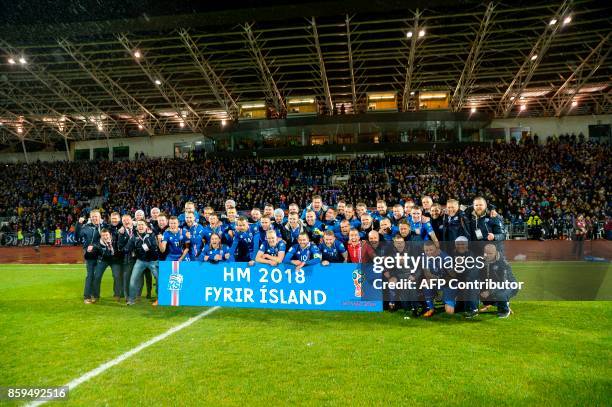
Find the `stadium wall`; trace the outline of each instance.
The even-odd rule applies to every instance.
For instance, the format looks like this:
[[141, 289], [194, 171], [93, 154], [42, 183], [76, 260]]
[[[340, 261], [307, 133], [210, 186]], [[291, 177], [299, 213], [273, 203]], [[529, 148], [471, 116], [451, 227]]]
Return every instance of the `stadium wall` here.
[[537, 134], [541, 143], [545, 143], [548, 136], [564, 134], [568, 133], [578, 135], [581, 133], [587, 138], [589, 137], [589, 125], [608, 124], [612, 124], [612, 115], [590, 115], [586, 116], [566, 116], [559, 118], [543, 118], [521, 117], [502, 119], [493, 119], [489, 126], [491, 128], [505, 128], [508, 142], [510, 138], [511, 129], [522, 128], [529, 128], [532, 135]]
[[[37, 152], [32, 152], [28, 153], [28, 155], [30, 162], [40, 161], [42, 162], [46, 162], [65, 161], [67, 158], [65, 151], [39, 151]], [[25, 158], [23, 152], [17, 153], [0, 153], [0, 163], [16, 163], [25, 162]]]
[[113, 147], [120, 147], [129, 146], [130, 159], [133, 159], [135, 153], [144, 153], [146, 157], [174, 158], [174, 148], [175, 144], [186, 143], [192, 143], [206, 140], [202, 134], [175, 134], [160, 136], [109, 139], [79, 141], [72, 143], [70, 148], [72, 157], [74, 157], [74, 153], [76, 149], [84, 149], [109, 148], [109, 159], [113, 160]]
[[[113, 160], [113, 148], [129, 146], [129, 156], [132, 160], [135, 153], [143, 153], [148, 157], [156, 157], [169, 158], [174, 157], [174, 149], [176, 144], [201, 142], [205, 144], [205, 137], [201, 134], [180, 133], [178, 134], [148, 137], [142, 137], [88, 140], [72, 142], [70, 146], [70, 160], [75, 158], [75, 150], [88, 149], [92, 157], [95, 148], [109, 148], [109, 159]], [[547, 136], [569, 133], [589, 135], [589, 125], [606, 124], [612, 124], [612, 115], [591, 115], [587, 116], [568, 116], [560, 118], [540, 118], [522, 117], [492, 120], [488, 127], [495, 129], [504, 129], [507, 142], [519, 129], [540, 135], [540, 142], [544, 143]], [[62, 151], [41, 151], [27, 153], [30, 163], [39, 160], [44, 162], [55, 161], [62, 161], [66, 159], [66, 153]], [[25, 162], [24, 152], [14, 152], [12, 153], [0, 153], [0, 162], [7, 163]]]

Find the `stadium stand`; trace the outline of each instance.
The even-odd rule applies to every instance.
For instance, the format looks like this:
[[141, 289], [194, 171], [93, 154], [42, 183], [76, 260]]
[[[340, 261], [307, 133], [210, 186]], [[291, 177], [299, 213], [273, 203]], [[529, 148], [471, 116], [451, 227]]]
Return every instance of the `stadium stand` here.
[[[304, 209], [313, 194], [320, 194], [326, 204], [334, 205], [341, 199], [354, 204], [363, 201], [372, 208], [380, 198], [391, 205], [427, 195], [443, 205], [451, 196], [468, 203], [475, 195], [482, 195], [494, 203], [504, 218], [511, 238], [571, 238], [577, 215], [585, 215], [588, 238], [604, 237], [604, 225], [611, 215], [606, 186], [611, 184], [610, 147], [566, 139], [541, 145], [512, 143], [417, 155], [392, 155], [385, 157], [360, 157], [350, 160], [320, 160], [197, 158], [193, 160], [173, 159], [145, 159], [121, 162], [62, 162], [6, 165], [0, 176], [0, 219], [4, 219], [2, 230], [5, 235], [21, 233], [31, 237], [39, 228], [45, 237], [53, 233], [58, 226], [64, 233], [72, 231], [79, 216], [93, 208], [100, 208], [106, 215], [113, 211], [133, 214], [138, 208], [147, 212], [156, 205], [168, 214], [179, 215], [186, 201], [195, 201], [200, 209], [208, 205], [222, 211], [225, 199], [234, 199], [241, 211], [270, 204], [286, 210], [289, 204], [294, 202]], [[348, 176], [348, 183], [337, 183], [338, 176]]]

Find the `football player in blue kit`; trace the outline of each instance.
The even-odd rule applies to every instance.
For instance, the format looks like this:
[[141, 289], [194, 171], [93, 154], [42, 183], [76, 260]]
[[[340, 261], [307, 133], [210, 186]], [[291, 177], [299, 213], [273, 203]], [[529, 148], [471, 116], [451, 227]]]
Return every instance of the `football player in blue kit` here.
[[380, 226], [380, 221], [384, 218], [389, 218], [392, 216], [392, 212], [389, 211], [385, 200], [377, 200], [376, 207], [376, 211], [372, 213], [372, 217], [374, 221], [375, 225], [375, 227], [379, 228]]
[[189, 201], [185, 203], [184, 209], [184, 213], [180, 214], [178, 217], [179, 222], [179, 226], [184, 227], [185, 227], [186, 223], [186, 216], [189, 212], [190, 213], [194, 214], [195, 222], [199, 223], [200, 217], [200, 213], [195, 209], [195, 205], [193, 202]]
[[243, 217], [239, 217], [236, 223], [236, 230], [230, 250], [230, 261], [237, 262], [249, 262], [249, 265], [253, 265], [255, 256], [256, 254], [253, 249], [254, 238], [253, 234], [249, 229], [249, 225], [247, 219]]
[[339, 224], [340, 222], [337, 218], [335, 209], [330, 207], [325, 213], [324, 219], [323, 223], [325, 224], [326, 230], [331, 230], [335, 231], [339, 229]]
[[276, 231], [271, 229], [266, 232], [266, 239], [260, 244], [255, 261], [259, 263], [268, 264], [272, 266], [276, 266], [282, 263], [284, 259], [286, 251], [286, 245], [284, 241], [278, 237]]
[[187, 257], [189, 261], [188, 252], [189, 254], [189, 240], [186, 236], [184, 230], [179, 228], [179, 222], [177, 216], [172, 216], [169, 220], [169, 227], [163, 234], [159, 247], [161, 252], [166, 254], [165, 260], [170, 261], [181, 261]]
[[361, 222], [357, 215], [356, 216], [354, 208], [352, 204], [347, 204], [345, 208], [345, 219], [349, 221], [350, 225], [350, 229], [359, 229]]
[[408, 219], [410, 225], [410, 229], [416, 238], [421, 238], [418, 240], [432, 240], [439, 248], [439, 244], [434, 230], [430, 222], [423, 219], [421, 207], [414, 206], [411, 211], [410, 217]]
[[298, 236], [298, 244], [293, 245], [288, 251], [283, 262], [286, 264], [291, 264], [295, 265], [295, 269], [298, 270], [305, 266], [315, 265], [321, 263], [321, 254], [318, 247], [310, 242], [307, 233], [303, 232]]
[[398, 232], [395, 230], [395, 226], [392, 226], [392, 223], [390, 219], [386, 218], [382, 218], [379, 223], [380, 228], [379, 229], [380, 240], [385, 241], [392, 241], [394, 234]]
[[315, 244], [319, 244], [323, 235], [325, 229], [325, 225], [317, 219], [316, 213], [313, 211], [307, 211], [305, 216], [304, 227], [304, 231], [309, 234], [309, 239]]
[[[399, 204], [395, 204], [392, 209], [392, 215], [390, 218], [391, 224], [395, 226], [396, 225], [403, 219], [405, 218], [405, 214], [403, 206]], [[406, 216], [408, 215], [407, 213]]]
[[230, 250], [226, 245], [222, 244], [221, 236], [216, 233], [212, 233], [209, 237], [209, 242], [203, 249], [199, 259], [200, 260], [205, 262], [216, 263], [229, 260], [230, 256]]
[[260, 209], [255, 207], [251, 210], [250, 215], [250, 219], [248, 219], [249, 223], [250, 223], [249, 228], [253, 233], [255, 233], [260, 224], [260, 219], [261, 221], [262, 214]]
[[262, 243], [266, 241], [266, 235], [268, 231], [273, 230], [277, 235], [280, 239], [282, 236], [280, 230], [274, 227], [272, 223], [271, 218], [266, 215], [263, 215], [259, 222], [259, 226], [252, 230], [254, 237], [254, 243], [253, 245], [254, 249], [259, 248]]
[[219, 218], [217, 213], [213, 212], [208, 215], [208, 225], [204, 227], [204, 239], [206, 243], [210, 243], [210, 239], [212, 234], [216, 234], [223, 239], [223, 237], [229, 227], [225, 224], [221, 222]]
[[298, 243], [298, 237], [304, 230], [303, 224], [299, 218], [299, 215], [296, 213], [290, 213], [288, 217], [288, 221], [284, 228], [281, 230], [283, 238], [287, 244], [287, 245], [292, 246]]
[[345, 245], [348, 243], [349, 238], [349, 234], [351, 227], [350, 222], [345, 219], [341, 221], [340, 222], [339, 231], [338, 229], [335, 233], [335, 238]]
[[202, 225], [196, 222], [194, 213], [187, 212], [185, 218], [185, 223], [184, 232], [187, 239], [189, 239], [189, 261], [196, 261], [201, 252], [203, 248], [204, 229]]
[[319, 246], [322, 258], [321, 265], [326, 266], [332, 263], [342, 263], [346, 262], [347, 252], [344, 244], [337, 240], [335, 236], [333, 231], [329, 230], [324, 232], [323, 241]]
[[[448, 269], [444, 266], [450, 258], [445, 252], [441, 251], [433, 241], [427, 241], [424, 245], [424, 253], [426, 261], [426, 265], [424, 268], [424, 278], [431, 280], [440, 279], [448, 279], [452, 270]], [[456, 303], [456, 289], [451, 289], [448, 285], [444, 285], [441, 290], [443, 295], [443, 301], [445, 305], [445, 312], [453, 315]], [[428, 288], [422, 290], [425, 301], [426, 309], [422, 317], [428, 318], [434, 315], [434, 301], [438, 289]]]
[[317, 220], [322, 220], [327, 209], [327, 206], [323, 204], [322, 197], [319, 195], [315, 195], [312, 197], [312, 201], [302, 212], [301, 217], [302, 221], [306, 219], [306, 215], [309, 211], [313, 211]]

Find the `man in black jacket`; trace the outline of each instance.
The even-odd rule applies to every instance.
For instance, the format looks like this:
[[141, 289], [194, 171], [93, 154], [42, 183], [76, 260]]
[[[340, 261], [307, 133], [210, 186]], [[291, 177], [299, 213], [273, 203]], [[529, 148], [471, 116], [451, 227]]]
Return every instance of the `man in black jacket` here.
[[117, 240], [118, 242], [118, 250], [122, 253], [123, 257], [121, 264], [121, 270], [123, 294], [127, 301], [129, 297], [129, 289], [132, 272], [135, 261], [134, 253], [129, 248], [128, 244], [131, 239], [136, 233], [136, 232], [131, 215], [126, 214], [122, 216], [122, 225], [118, 230]]
[[94, 298], [99, 298], [102, 278], [106, 269], [110, 266], [113, 276], [114, 285], [113, 283], [114, 299], [119, 301], [123, 291], [122, 276], [120, 275], [121, 271], [121, 264], [123, 261], [123, 253], [119, 250], [117, 236], [112, 233], [109, 229], [102, 229], [100, 232], [100, 239], [94, 243], [94, 251], [98, 258], [97, 264], [94, 277]]
[[148, 226], [144, 220], [137, 221], [137, 232], [129, 241], [127, 245], [126, 251], [133, 251], [135, 255], [136, 261], [133, 268], [130, 282], [129, 295], [127, 305], [134, 305], [136, 297], [142, 287], [139, 283], [143, 272], [148, 268], [157, 279], [158, 277], [158, 259], [159, 253], [158, 244], [156, 236], [152, 233], [147, 232]]
[[[492, 281], [496, 283], [517, 283], [510, 265], [503, 257], [494, 244], [487, 244], [484, 248], [485, 267], [481, 270], [481, 277], [480, 281]], [[484, 290], [480, 291], [480, 296], [485, 305], [485, 309], [494, 304], [497, 308], [497, 314], [499, 318], [508, 318], [511, 313], [509, 299], [517, 294], [518, 289], [507, 288], [503, 288]]]
[[481, 197], [476, 197], [473, 202], [473, 210], [470, 219], [470, 225], [471, 241], [501, 241], [505, 240], [505, 231], [500, 217], [493, 213], [487, 211], [487, 203], [485, 199]]
[[446, 206], [446, 213], [443, 217], [442, 229], [443, 241], [451, 242], [455, 242], [459, 236], [463, 236], [469, 239], [471, 235], [470, 228], [470, 221], [462, 210], [460, 210], [458, 201], [454, 199], [448, 199]]
[[474, 198], [474, 209], [469, 217], [470, 221], [470, 241], [491, 242], [495, 241], [498, 251], [503, 252], [503, 247], [500, 241], [506, 240], [506, 232], [500, 216], [495, 215], [487, 210], [487, 201], [481, 197]]
[[76, 227], [75, 234], [82, 245], [85, 263], [87, 272], [85, 281], [84, 294], [84, 303], [87, 304], [95, 303], [99, 298], [95, 296], [94, 289], [95, 270], [97, 266], [98, 260], [96, 253], [94, 251], [94, 245], [100, 238], [100, 231], [106, 226], [102, 223], [100, 211], [96, 210], [91, 210], [89, 221], [85, 224], [85, 218], [81, 217], [78, 222]]

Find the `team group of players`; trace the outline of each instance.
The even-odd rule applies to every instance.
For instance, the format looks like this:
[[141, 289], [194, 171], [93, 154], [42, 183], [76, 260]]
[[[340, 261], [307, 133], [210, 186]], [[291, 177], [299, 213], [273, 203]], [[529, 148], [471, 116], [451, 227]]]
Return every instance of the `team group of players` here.
[[[107, 223], [103, 222], [100, 211], [92, 210], [88, 220], [80, 217], [76, 233], [82, 243], [87, 271], [84, 293], [84, 303], [89, 304], [99, 301], [102, 276], [109, 266], [113, 272], [115, 300], [125, 298], [128, 305], [132, 305], [140, 298], [145, 280], [147, 281], [147, 298], [151, 295], [151, 275], [158, 276], [158, 261], [197, 261], [214, 263], [228, 261], [268, 264], [274, 266], [282, 263], [291, 264], [297, 269], [319, 263], [324, 266], [334, 263], [370, 263], [374, 257], [388, 254], [389, 247], [396, 251], [405, 246], [405, 242], [420, 242], [440, 256], [440, 242], [497, 241], [506, 239], [502, 220], [494, 210], [489, 209], [484, 198], [476, 197], [472, 206], [463, 210], [457, 200], [448, 200], [444, 209], [427, 196], [421, 198], [421, 206], [417, 206], [412, 199], [388, 209], [386, 201], [378, 200], [376, 210], [370, 211], [365, 203], [349, 204], [340, 200], [335, 208], [324, 204], [320, 196], [313, 196], [310, 204], [303, 211], [295, 204], [290, 205], [287, 212], [266, 204], [263, 209], [253, 208], [248, 216], [239, 216], [234, 200], [226, 200], [223, 216], [216, 213], [212, 207], [205, 207], [201, 214], [192, 202], [186, 202], [183, 213], [178, 216], [169, 216], [152, 207], [149, 219], [142, 210], [136, 211], [134, 218], [128, 214], [111, 213]], [[486, 303], [485, 307], [497, 305], [499, 315], [508, 316], [510, 312], [507, 301]], [[424, 301], [421, 312], [426, 318], [434, 314], [433, 301]], [[478, 302], [472, 301], [465, 311], [471, 316], [476, 314]], [[388, 309], [395, 310], [404, 304], [392, 300], [386, 302]], [[454, 312], [455, 300], [445, 300], [446, 312]], [[499, 254], [493, 260], [503, 266], [508, 265]], [[398, 279], [391, 271], [384, 274], [389, 280]], [[412, 312], [418, 314], [416, 306], [412, 306]]]

